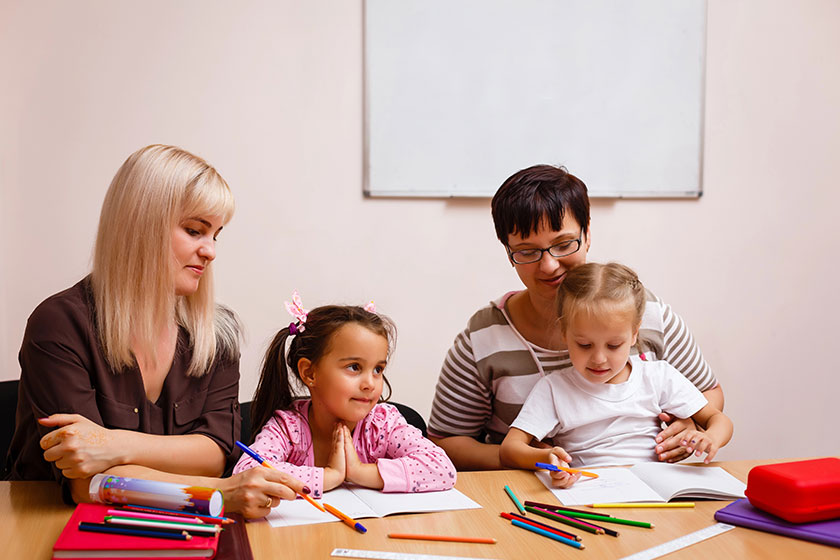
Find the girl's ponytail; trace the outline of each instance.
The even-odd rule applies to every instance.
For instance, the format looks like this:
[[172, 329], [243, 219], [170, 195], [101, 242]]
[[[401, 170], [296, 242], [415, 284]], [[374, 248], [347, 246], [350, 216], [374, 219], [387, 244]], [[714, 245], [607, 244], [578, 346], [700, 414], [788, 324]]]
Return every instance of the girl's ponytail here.
[[286, 342], [291, 333], [287, 327], [277, 333], [269, 346], [262, 364], [260, 378], [255, 393], [251, 414], [251, 426], [262, 428], [273, 417], [275, 410], [287, 410], [294, 400], [305, 395], [294, 390], [286, 361]]

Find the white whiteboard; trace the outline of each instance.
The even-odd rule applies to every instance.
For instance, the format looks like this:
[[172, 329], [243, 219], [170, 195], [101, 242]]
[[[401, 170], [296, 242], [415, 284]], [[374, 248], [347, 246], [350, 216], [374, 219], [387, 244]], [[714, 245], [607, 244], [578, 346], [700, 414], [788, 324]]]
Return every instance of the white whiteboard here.
[[512, 172], [537, 163], [564, 165], [587, 184], [591, 196], [700, 196], [701, 191], [706, 1], [699, 0], [365, 0], [365, 193], [374, 196], [490, 196]]

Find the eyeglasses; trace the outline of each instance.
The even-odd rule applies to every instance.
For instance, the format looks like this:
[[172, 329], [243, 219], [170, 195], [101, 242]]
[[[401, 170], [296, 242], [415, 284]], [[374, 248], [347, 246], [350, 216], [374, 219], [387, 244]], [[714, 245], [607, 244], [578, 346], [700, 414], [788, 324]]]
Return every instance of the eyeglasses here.
[[529, 264], [537, 262], [541, 260], [545, 252], [548, 252], [552, 257], [559, 258], [571, 255], [579, 251], [582, 243], [582, 229], [578, 238], [561, 242], [544, 249], [535, 248], [512, 251], [508, 248], [509, 258], [516, 264]]

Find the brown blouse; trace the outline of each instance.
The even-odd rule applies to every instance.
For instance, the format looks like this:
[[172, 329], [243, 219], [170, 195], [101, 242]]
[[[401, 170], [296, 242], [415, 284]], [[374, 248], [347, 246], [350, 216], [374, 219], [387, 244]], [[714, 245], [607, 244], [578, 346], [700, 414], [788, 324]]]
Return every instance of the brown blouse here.
[[15, 432], [9, 450], [6, 476], [12, 480], [64, 480], [59, 469], [44, 459], [38, 440], [51, 430], [37, 423], [36, 419], [59, 413], [77, 413], [109, 429], [123, 429], [161, 435], [202, 434], [216, 442], [231, 461], [234, 441], [239, 437], [240, 421], [238, 402], [239, 360], [216, 360], [206, 374], [199, 378], [186, 376], [191, 356], [188, 333], [180, 328], [174, 359], [158, 400], [154, 403], [147, 399], [141, 373], [136, 366], [115, 371], [107, 363], [96, 332], [90, 277], [86, 277], [74, 286], [47, 299], [38, 306], [29, 318], [19, 356], [21, 378]]

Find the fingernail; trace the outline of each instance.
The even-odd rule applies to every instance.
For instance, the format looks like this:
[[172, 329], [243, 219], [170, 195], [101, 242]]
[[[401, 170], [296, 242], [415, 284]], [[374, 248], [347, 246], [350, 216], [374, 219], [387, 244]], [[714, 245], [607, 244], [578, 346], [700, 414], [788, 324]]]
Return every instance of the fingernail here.
[[48, 420], [48, 417], [45, 417], [37, 419], [40, 421], [44, 421]]
[[310, 494], [311, 492], [310, 488], [307, 486], [303, 486], [302, 489], [302, 493], [306, 494]]

